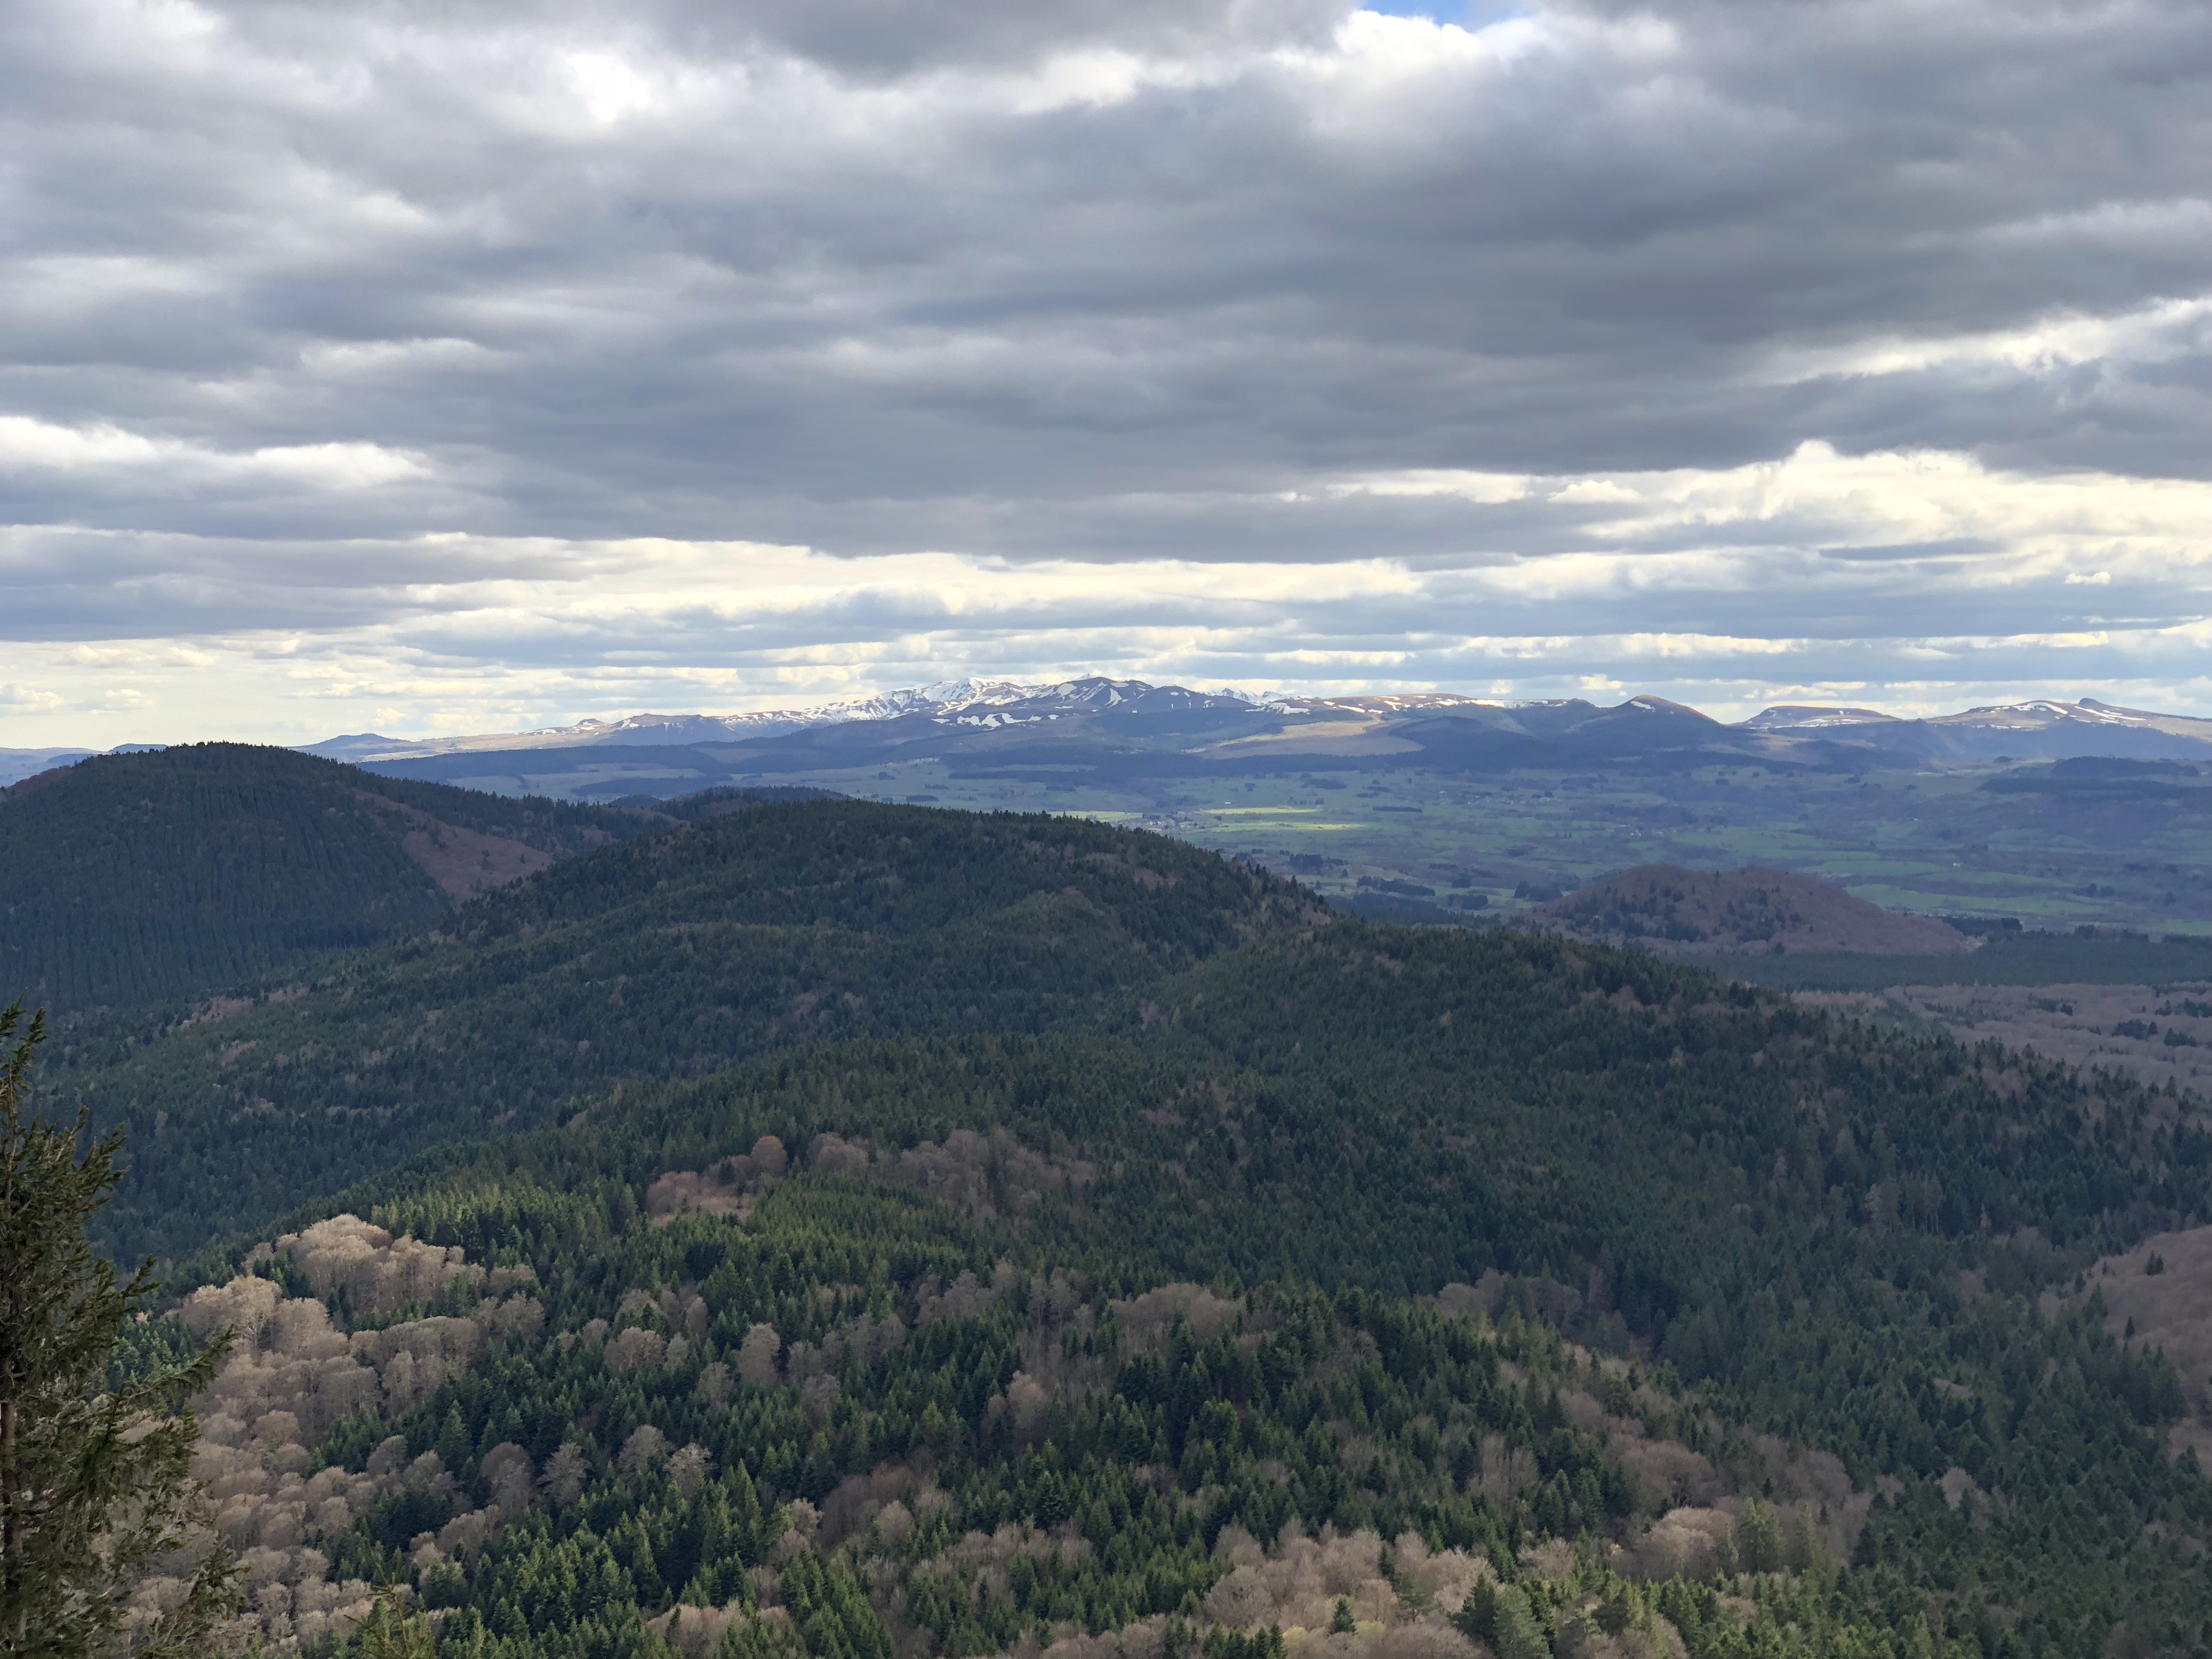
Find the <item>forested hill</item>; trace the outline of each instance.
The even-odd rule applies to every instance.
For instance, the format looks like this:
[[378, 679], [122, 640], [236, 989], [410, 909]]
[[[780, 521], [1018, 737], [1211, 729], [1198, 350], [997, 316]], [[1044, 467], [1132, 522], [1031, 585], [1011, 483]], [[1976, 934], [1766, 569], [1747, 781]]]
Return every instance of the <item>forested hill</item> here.
[[440, 1614], [439, 1652], [489, 1659], [1923, 1659], [2212, 1653], [2212, 1485], [2165, 1443], [2186, 1401], [2164, 1358], [2108, 1334], [2083, 1269], [2152, 1233], [2212, 1216], [2212, 1139], [2202, 1101], [1983, 1048], [1885, 1035], [1657, 958], [1552, 937], [1388, 927], [1334, 917], [1297, 885], [1173, 842], [1084, 822], [825, 800], [662, 823], [483, 895], [403, 938], [319, 958], [186, 1022], [81, 1024], [49, 1049], [41, 1100], [131, 1124], [132, 1168], [107, 1219], [118, 1252], [195, 1250], [180, 1315], [131, 1329], [130, 1365], [236, 1326], [246, 1337], [201, 1407], [222, 1527], [254, 1575], [252, 1635], [271, 1654], [331, 1655], [388, 1582]]
[[[1902, 1042], [1650, 958], [1553, 939], [1317, 922], [1239, 931], [1232, 913], [1168, 953], [1188, 962], [1028, 1034], [856, 1037], [786, 1045], [702, 1079], [603, 1093], [565, 1126], [424, 1155], [208, 1261], [192, 1318], [263, 1321], [267, 1333], [209, 1406], [226, 1471], [313, 1468], [296, 1495], [228, 1473], [227, 1526], [295, 1591], [257, 1613], [270, 1639], [317, 1632], [378, 1577], [415, 1582], [455, 1650], [496, 1659], [854, 1659], [1050, 1653], [1064, 1659], [1560, 1659], [2198, 1655], [2212, 1633], [2212, 1486], [2160, 1443], [2182, 1401], [2171, 1366], [2036, 1298], [2118, 1243], [2206, 1211], [2212, 1152], [2199, 1102], [1939, 1042]], [[575, 890], [485, 905], [484, 937], [557, 924]], [[1088, 830], [1075, 854], [1144, 846]], [[872, 820], [876, 835], [936, 827], [903, 813]]]
[[108, 1215], [108, 1243], [121, 1253], [188, 1254], [208, 1237], [336, 1188], [433, 1143], [565, 1117], [588, 1095], [629, 1082], [695, 1075], [769, 1048], [863, 1036], [1030, 1033], [1106, 1020], [1158, 981], [1214, 954], [1322, 914], [1295, 885], [1165, 838], [1045, 816], [974, 815], [826, 799], [778, 805], [653, 830], [471, 902], [435, 927], [368, 950], [331, 955], [199, 1018], [156, 1029], [114, 1023], [64, 1035], [53, 1049], [55, 1088], [133, 1129], [138, 1173]]
[[0, 1000], [21, 992], [58, 1018], [209, 996], [321, 951], [368, 944], [430, 921], [468, 897], [644, 828], [637, 814], [389, 779], [278, 748], [212, 744], [91, 758], [0, 790]]

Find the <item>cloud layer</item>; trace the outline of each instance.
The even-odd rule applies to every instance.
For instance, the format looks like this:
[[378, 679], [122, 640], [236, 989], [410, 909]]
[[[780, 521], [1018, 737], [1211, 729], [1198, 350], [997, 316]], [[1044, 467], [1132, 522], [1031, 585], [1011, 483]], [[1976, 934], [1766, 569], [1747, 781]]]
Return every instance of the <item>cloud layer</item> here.
[[0, 512], [8, 659], [0, 742], [432, 725], [751, 703], [964, 672], [1094, 668], [1253, 684], [1668, 685], [1722, 704], [1831, 685], [1902, 702], [2079, 685], [2206, 708], [2212, 446], [2212, 33], [2191, 0], [1542, 6], [1476, 28], [1349, 10], [1328, 0], [439, 4], [25, 0], [1, 15]]

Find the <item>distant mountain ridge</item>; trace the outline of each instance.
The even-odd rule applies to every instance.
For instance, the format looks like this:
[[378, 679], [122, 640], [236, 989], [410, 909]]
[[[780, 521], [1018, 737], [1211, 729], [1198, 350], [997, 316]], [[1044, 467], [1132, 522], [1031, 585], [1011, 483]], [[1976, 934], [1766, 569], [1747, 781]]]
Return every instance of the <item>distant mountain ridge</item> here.
[[[570, 726], [441, 738], [409, 739], [370, 733], [345, 735], [303, 747], [302, 752], [357, 763], [427, 755], [609, 744], [641, 745], [757, 739], [824, 725], [887, 720], [915, 714], [957, 723], [983, 724], [994, 712], [1022, 710], [1008, 718], [1035, 719], [1040, 711], [1023, 706], [1049, 702], [1071, 712], [1152, 701], [1162, 706], [1219, 702], [1240, 707], [1281, 706], [1297, 700], [1255, 697], [1230, 691], [1215, 694], [1097, 678], [1050, 684], [961, 679], [795, 708], [721, 715], [641, 714], [614, 721], [586, 720]], [[1346, 699], [1345, 702], [1406, 704], [1434, 699]], [[1443, 702], [1473, 702], [1444, 695]]]
[[1849, 706], [1777, 705], [1739, 723], [1722, 722], [1686, 705], [1642, 694], [1610, 708], [1581, 699], [1504, 701], [1443, 692], [1317, 698], [1192, 688], [1091, 677], [1048, 684], [963, 679], [800, 708], [722, 715], [647, 714], [526, 732], [416, 739], [368, 733], [344, 735], [304, 747], [303, 752], [359, 764], [542, 748], [750, 744], [829, 726], [924, 720], [936, 726], [982, 730], [1044, 723], [1069, 714], [1129, 718], [1207, 714], [1272, 721], [1287, 736], [1333, 718], [1397, 726], [1443, 718], [1473, 720], [1498, 735], [1543, 740], [1574, 738], [1590, 747], [1594, 723], [1655, 715], [1677, 726], [1752, 737], [1820, 738], [1934, 759], [2053, 759], [2089, 755], [2212, 759], [2212, 720], [2121, 708], [2087, 698], [2074, 703], [2043, 699], [1915, 719]]
[[0, 748], [0, 788], [4, 788], [21, 780], [58, 767], [70, 765], [91, 757], [95, 751], [82, 745], [37, 748]]
[[972, 784], [1036, 790], [1083, 787], [1175, 791], [1180, 780], [1248, 779], [1316, 769], [1476, 775], [1548, 770], [1678, 775], [1712, 768], [1832, 774], [2094, 757], [2212, 763], [2212, 720], [2046, 700], [1911, 720], [1862, 708], [1779, 706], [1735, 725], [1654, 695], [1634, 696], [1610, 708], [1577, 698], [1510, 702], [1445, 692], [1321, 698], [1217, 691], [1094, 677], [1042, 685], [965, 679], [804, 708], [730, 715], [643, 715], [519, 733], [417, 740], [355, 733], [306, 750], [380, 773], [492, 791], [598, 801], [671, 797], [720, 785], [814, 784], [845, 790], [914, 775], [890, 769], [927, 766]]
[[1877, 711], [1850, 708], [1774, 707], [1743, 723], [1745, 728], [1784, 734], [1856, 732], [1886, 745], [1901, 742], [1932, 758], [2063, 759], [2086, 757], [2179, 758], [2212, 752], [2212, 720], [2130, 709], [2086, 698], [2072, 703], [2050, 700], [1974, 708], [1952, 714], [1908, 720]]

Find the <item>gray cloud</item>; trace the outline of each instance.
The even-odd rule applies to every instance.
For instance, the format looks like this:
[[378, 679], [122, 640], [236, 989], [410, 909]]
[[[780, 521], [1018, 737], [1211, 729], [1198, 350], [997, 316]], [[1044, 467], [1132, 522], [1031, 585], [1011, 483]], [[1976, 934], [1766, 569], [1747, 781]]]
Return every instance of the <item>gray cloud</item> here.
[[[1432, 574], [1593, 554], [1726, 556], [1727, 578], [1597, 592], [1474, 586], [1498, 634], [1648, 628], [1801, 640], [1951, 630], [2015, 635], [2204, 615], [2203, 582], [2166, 568], [2096, 588], [1976, 574], [2023, 553], [2019, 526], [1903, 532], [1887, 511], [1608, 525], [1607, 511], [1545, 487], [1497, 501], [1345, 488], [1357, 479], [1435, 468], [1571, 478], [1745, 467], [1822, 441], [1842, 452], [1948, 451], [2030, 479], [2080, 471], [2157, 481], [2212, 476], [2212, 37], [2198, 1], [1557, 4], [1470, 34], [1352, 13], [1335, 0], [561, 3], [322, 6], [249, 0], [25, 0], [1, 13], [0, 491], [13, 638], [147, 637], [242, 628], [381, 627], [453, 602], [407, 590], [465, 556], [424, 532], [574, 543], [642, 536], [805, 544], [858, 560], [933, 549], [1004, 561], [1395, 562]], [[1234, 614], [1219, 593], [1181, 612], [1182, 626]], [[1838, 580], [1852, 551], [1891, 576]], [[1408, 626], [1377, 612], [1370, 645]]]
[[1088, 46], [1180, 56], [1320, 42], [1348, 8], [1340, 0], [1062, 0], [1058, 4], [974, 4], [957, 0], [764, 0], [720, 17], [711, 29], [699, 28], [674, 7], [662, 15], [678, 39], [713, 40], [717, 46], [755, 42], [790, 52], [845, 72], [878, 76], [951, 65], [1026, 63], [1046, 54]]

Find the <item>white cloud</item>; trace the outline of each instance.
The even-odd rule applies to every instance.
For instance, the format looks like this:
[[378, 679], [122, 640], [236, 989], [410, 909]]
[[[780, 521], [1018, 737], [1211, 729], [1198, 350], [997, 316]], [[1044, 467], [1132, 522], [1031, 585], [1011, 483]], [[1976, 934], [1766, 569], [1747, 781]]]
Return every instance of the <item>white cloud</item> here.
[[[1839, 347], [1795, 349], [1779, 354], [1767, 369], [1773, 379], [1786, 385], [1826, 376], [1869, 377], [1915, 374], [1946, 368], [1998, 368], [2035, 375], [2098, 362], [2140, 366], [2203, 355], [2212, 331], [2212, 294], [2163, 301], [2116, 316], [2059, 315], [2004, 331], [1917, 339], [1876, 337]], [[2212, 201], [2171, 204], [2175, 219], [2193, 220], [2198, 238], [2212, 235]]]
[[[76, 586], [71, 613], [164, 618], [171, 638], [111, 635], [58, 648], [31, 632], [13, 652], [55, 732], [117, 702], [109, 688], [124, 675], [149, 700], [128, 711], [133, 731], [158, 712], [168, 737], [227, 732], [301, 738], [361, 724], [451, 730], [630, 713], [756, 707], [927, 681], [954, 670], [1030, 678], [1084, 672], [1295, 690], [1518, 685], [1525, 694], [1572, 690], [1583, 677], [1734, 706], [1761, 687], [1849, 683], [1861, 702], [1952, 684], [1962, 702], [2008, 675], [2034, 693], [2059, 680], [2114, 688], [2152, 684], [2173, 706], [2212, 706], [2200, 665], [2212, 613], [2212, 483], [2004, 475], [1958, 457], [1914, 453], [1845, 458], [1814, 445], [1780, 462], [1729, 470], [1523, 479], [1512, 491], [1463, 480], [1477, 507], [1514, 515], [1529, 539], [1567, 544], [1557, 553], [1463, 558], [1012, 560], [944, 551], [834, 556], [799, 546], [661, 538], [593, 543], [446, 534], [376, 547], [349, 545], [319, 592], [295, 586], [289, 562], [249, 544], [137, 544], [116, 532], [19, 538], [11, 557], [27, 589]], [[1325, 513], [1340, 492], [1322, 483], [1301, 495], [1301, 509]]]
[[431, 470], [422, 457], [364, 442], [337, 442], [267, 447], [244, 453], [225, 453], [198, 444], [168, 438], [152, 438], [104, 422], [82, 428], [63, 426], [22, 416], [0, 414], [0, 474], [131, 472], [181, 484], [210, 477], [289, 483], [331, 492], [365, 489], [427, 477]]
[[19, 416], [0, 416], [0, 468], [14, 472], [39, 469], [56, 471], [100, 466], [153, 465], [163, 458], [163, 447], [144, 437], [104, 423], [79, 430]]

